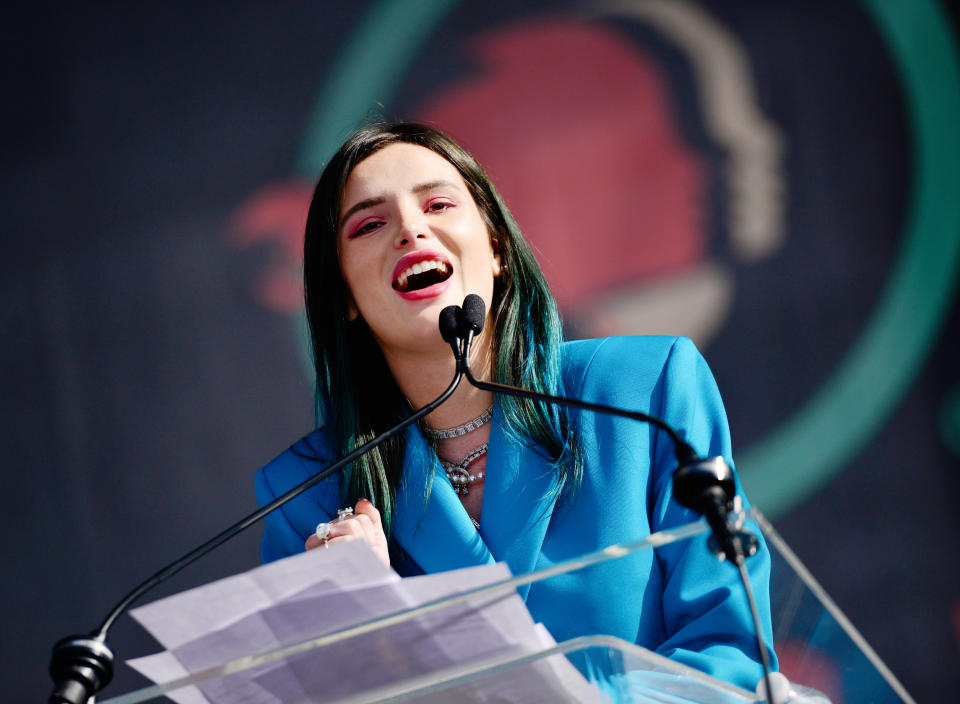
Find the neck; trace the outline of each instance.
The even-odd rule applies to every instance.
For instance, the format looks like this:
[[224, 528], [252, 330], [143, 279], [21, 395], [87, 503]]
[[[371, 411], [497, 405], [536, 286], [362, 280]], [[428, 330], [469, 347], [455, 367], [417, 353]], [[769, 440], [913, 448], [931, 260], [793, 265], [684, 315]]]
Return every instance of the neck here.
[[[439, 396], [451, 381], [455, 372], [455, 361], [449, 346], [445, 344], [427, 353], [421, 350], [410, 354], [384, 349], [384, 357], [396, 383], [414, 410], [420, 408]], [[476, 388], [464, 380], [450, 398], [424, 419], [428, 425], [435, 428], [447, 428], [459, 425], [477, 417], [493, 403], [493, 394]], [[488, 381], [491, 377], [491, 347], [489, 333], [485, 330], [473, 343], [470, 354], [470, 366], [476, 378]]]

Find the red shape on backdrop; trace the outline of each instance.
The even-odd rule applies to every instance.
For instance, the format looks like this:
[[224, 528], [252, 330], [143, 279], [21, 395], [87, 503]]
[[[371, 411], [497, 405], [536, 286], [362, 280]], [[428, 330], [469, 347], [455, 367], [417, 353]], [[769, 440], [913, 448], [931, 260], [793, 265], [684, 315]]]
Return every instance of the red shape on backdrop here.
[[303, 308], [302, 264], [303, 240], [307, 215], [313, 191], [312, 184], [296, 182], [270, 184], [264, 187], [242, 204], [232, 216], [229, 231], [231, 243], [240, 248], [263, 244], [273, 245], [267, 249], [266, 261], [254, 284], [254, 297], [266, 308], [282, 314], [294, 314]]
[[566, 20], [551, 20], [496, 32], [477, 41], [476, 49], [484, 69], [478, 77], [467, 79], [433, 99], [421, 114], [463, 142], [480, 160], [503, 195], [529, 241], [535, 245], [561, 307], [614, 285], [683, 270], [704, 258], [703, 205], [704, 175], [701, 163], [676, 134], [667, 92], [655, 66], [612, 29]]
[[828, 654], [814, 648], [804, 641], [798, 640], [784, 640], [776, 644], [775, 649], [778, 657], [779, 669], [791, 682], [814, 688], [827, 696], [833, 704], [842, 704], [846, 701], [841, 674], [838, 665]]
[[957, 640], [958, 647], [960, 647], [960, 599], [959, 597], [954, 606], [952, 616], [952, 620], [955, 633]]

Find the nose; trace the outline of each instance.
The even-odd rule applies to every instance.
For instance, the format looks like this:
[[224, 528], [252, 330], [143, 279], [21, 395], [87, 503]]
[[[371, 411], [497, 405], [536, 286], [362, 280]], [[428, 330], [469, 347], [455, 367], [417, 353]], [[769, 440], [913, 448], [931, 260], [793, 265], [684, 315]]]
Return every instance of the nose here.
[[399, 219], [399, 227], [395, 237], [394, 243], [397, 248], [401, 248], [410, 246], [415, 241], [429, 238], [429, 231], [423, 214], [419, 210], [403, 212]]

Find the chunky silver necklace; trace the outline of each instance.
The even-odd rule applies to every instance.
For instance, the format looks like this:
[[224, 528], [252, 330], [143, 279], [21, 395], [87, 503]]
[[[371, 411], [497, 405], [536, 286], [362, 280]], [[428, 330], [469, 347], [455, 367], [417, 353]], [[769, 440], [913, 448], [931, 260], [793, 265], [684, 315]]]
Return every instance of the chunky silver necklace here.
[[457, 427], [445, 429], [435, 429], [431, 428], [425, 424], [421, 424], [424, 433], [431, 439], [449, 439], [461, 436], [478, 429], [491, 420], [493, 407], [492, 405], [479, 416]]
[[457, 494], [463, 496], [467, 495], [471, 484], [484, 478], [485, 473], [481, 471], [476, 474], [471, 474], [468, 469], [471, 464], [487, 453], [488, 443], [484, 442], [458, 462], [453, 462], [440, 458], [440, 463]]

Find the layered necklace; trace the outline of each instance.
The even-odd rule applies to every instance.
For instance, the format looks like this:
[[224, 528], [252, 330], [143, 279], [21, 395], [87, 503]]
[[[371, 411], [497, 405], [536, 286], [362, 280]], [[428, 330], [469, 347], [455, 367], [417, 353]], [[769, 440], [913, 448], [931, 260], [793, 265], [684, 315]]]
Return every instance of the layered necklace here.
[[[475, 474], [470, 474], [469, 467], [488, 452], [488, 443], [484, 442], [458, 461], [450, 461], [440, 457], [440, 463], [457, 494], [463, 496], [467, 496], [471, 484], [484, 478], [485, 473], [481, 471]], [[492, 414], [492, 405], [479, 416], [457, 427], [439, 430], [430, 428], [424, 424], [420, 424], [423, 431], [436, 447], [437, 440], [459, 437], [478, 429], [490, 421]]]

